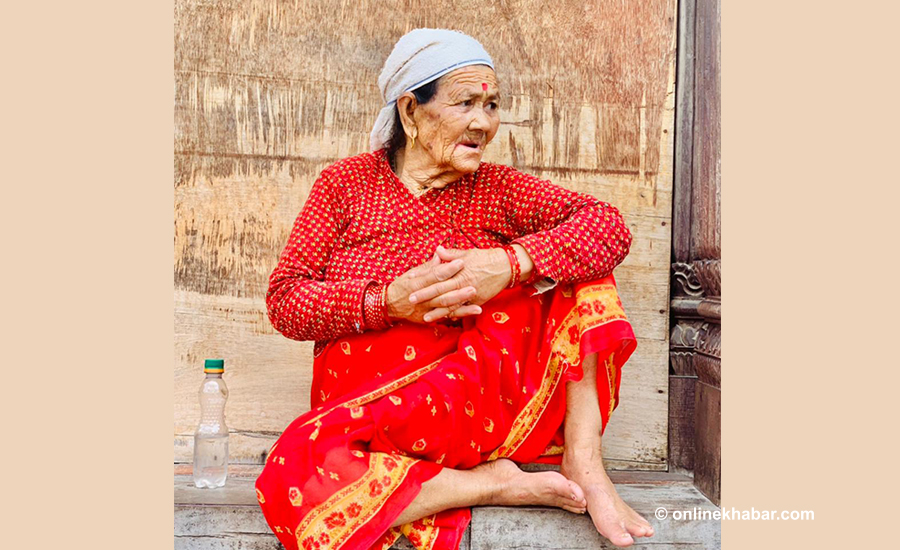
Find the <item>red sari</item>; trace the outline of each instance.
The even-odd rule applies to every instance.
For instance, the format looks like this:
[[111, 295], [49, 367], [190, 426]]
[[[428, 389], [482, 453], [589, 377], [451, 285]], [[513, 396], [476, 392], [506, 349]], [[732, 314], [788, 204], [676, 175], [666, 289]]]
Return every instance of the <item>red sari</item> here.
[[418, 493], [422, 484], [447, 467], [464, 470], [498, 458], [509, 458], [519, 463], [561, 461], [566, 381], [582, 379], [581, 361], [589, 354], [598, 353], [597, 385], [604, 430], [618, 402], [621, 369], [635, 348], [636, 341], [617, 294], [613, 276], [575, 284], [561, 283], [546, 293], [534, 295], [530, 286], [505, 290], [483, 305], [483, 313], [454, 324], [417, 325], [403, 322], [389, 329], [341, 336], [316, 351], [311, 410], [294, 421], [273, 446], [256, 485], [259, 502], [268, 523], [282, 544], [289, 550], [386, 549], [403, 533], [418, 550], [456, 550], [471, 517], [469, 509], [452, 509], [391, 529], [391, 525]]

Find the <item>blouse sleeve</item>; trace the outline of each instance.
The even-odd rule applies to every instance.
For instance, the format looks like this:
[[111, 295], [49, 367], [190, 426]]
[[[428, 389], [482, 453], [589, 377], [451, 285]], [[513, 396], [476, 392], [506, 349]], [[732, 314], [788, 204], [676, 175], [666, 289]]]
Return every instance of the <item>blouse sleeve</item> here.
[[507, 218], [521, 236], [511, 241], [524, 247], [533, 260], [537, 276], [533, 275], [532, 280], [542, 277], [552, 279], [551, 284], [558, 282], [580, 282], [607, 276], [622, 262], [629, 252], [632, 236], [619, 212], [615, 207], [588, 194], [571, 191], [531, 175], [514, 171], [508, 179], [503, 203]]
[[324, 171], [313, 185], [308, 198], [295, 222], [287, 244], [276, 267], [270, 277], [266, 300], [269, 319], [275, 328], [286, 337], [297, 340], [328, 340], [351, 332], [361, 332], [365, 329], [363, 317], [363, 298], [367, 285], [376, 282], [372, 279], [355, 279], [340, 281], [325, 281], [325, 272], [333, 249], [340, 236], [343, 227], [340, 203], [337, 193]]

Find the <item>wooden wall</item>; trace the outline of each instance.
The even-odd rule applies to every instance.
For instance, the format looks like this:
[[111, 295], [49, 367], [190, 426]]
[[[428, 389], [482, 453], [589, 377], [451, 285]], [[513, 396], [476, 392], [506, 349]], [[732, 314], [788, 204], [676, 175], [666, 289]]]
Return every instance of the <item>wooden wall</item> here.
[[331, 162], [366, 150], [369, 130], [382, 103], [375, 83], [384, 60], [399, 36], [416, 27], [452, 27], [478, 37], [494, 59], [505, 98], [500, 131], [484, 159], [507, 164], [608, 201], [621, 208], [636, 238], [630, 256], [617, 271], [622, 297], [639, 339], [639, 347], [623, 374], [622, 401], [603, 440], [610, 467], [665, 470], [667, 455], [667, 414], [668, 296], [671, 232], [676, 1], [562, 0], [507, 0], [479, 3], [446, 0], [385, 2], [308, 0], [302, 2], [177, 0], [175, 18], [175, 195], [174, 272], [175, 280], [174, 461], [191, 461], [192, 433], [199, 414], [196, 394], [205, 357], [225, 357], [230, 396], [227, 411], [233, 462], [260, 463], [264, 452], [293, 418], [308, 409], [312, 344], [289, 341], [274, 331], [266, 318], [264, 299], [268, 278], [317, 173]]

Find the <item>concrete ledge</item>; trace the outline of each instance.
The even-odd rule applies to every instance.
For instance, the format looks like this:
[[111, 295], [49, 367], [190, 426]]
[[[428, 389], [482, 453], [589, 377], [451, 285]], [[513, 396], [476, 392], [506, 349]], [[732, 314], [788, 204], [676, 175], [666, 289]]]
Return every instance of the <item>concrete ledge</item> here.
[[[252, 467], [237, 471], [247, 477], [230, 477], [226, 487], [214, 490], [194, 488], [189, 475], [175, 475], [175, 550], [272, 550], [283, 548], [271, 533], [257, 505], [253, 482]], [[718, 510], [715, 506], [693, 486], [690, 477], [659, 472], [611, 472], [610, 476], [623, 499], [651, 522], [656, 532], [653, 538], [638, 539], [632, 549], [711, 549], [720, 547], [720, 522], [711, 520], [675, 521], [670, 515], [677, 510]], [[473, 509], [473, 519], [460, 548], [466, 550], [591, 550], [616, 548], [596, 532], [589, 517], [572, 514], [559, 509], [538, 507], [480, 507]], [[660, 506], [669, 511], [668, 519], [658, 520], [654, 514]], [[405, 538], [401, 538], [394, 548], [401, 550], [413, 550]]]

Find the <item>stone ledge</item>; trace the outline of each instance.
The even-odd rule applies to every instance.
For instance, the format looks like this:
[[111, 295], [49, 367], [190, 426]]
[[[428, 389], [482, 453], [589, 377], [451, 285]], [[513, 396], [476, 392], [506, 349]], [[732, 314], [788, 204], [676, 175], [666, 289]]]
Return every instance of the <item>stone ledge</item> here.
[[[270, 532], [256, 501], [251, 470], [236, 470], [247, 477], [230, 477], [226, 488], [212, 490], [195, 488], [187, 475], [175, 475], [175, 550], [275, 550], [282, 547]], [[591, 550], [616, 548], [596, 532], [588, 516], [579, 516], [555, 508], [533, 507], [479, 507], [473, 509], [472, 521], [460, 548], [466, 550]], [[656, 533], [652, 538], [638, 539], [632, 549], [707, 549], [720, 547], [720, 522], [709, 520], [701, 521], [660, 520], [655, 517], [656, 508], [663, 507], [671, 513], [676, 510], [714, 510], [718, 509], [695, 488], [688, 476], [656, 472], [611, 472], [610, 475], [623, 499], [651, 522]], [[402, 536], [395, 547], [399, 550], [411, 550], [412, 546]]]

